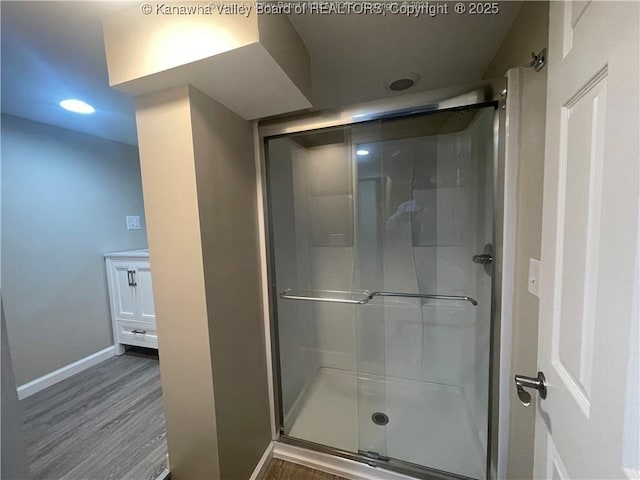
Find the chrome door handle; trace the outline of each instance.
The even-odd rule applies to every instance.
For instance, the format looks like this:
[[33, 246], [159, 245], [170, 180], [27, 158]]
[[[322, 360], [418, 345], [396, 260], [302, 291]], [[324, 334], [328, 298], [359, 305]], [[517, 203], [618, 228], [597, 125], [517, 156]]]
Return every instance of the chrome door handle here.
[[531, 394], [525, 389], [530, 388], [536, 389], [543, 400], [547, 397], [546, 379], [543, 373], [539, 371], [536, 377], [531, 377], [520, 375], [515, 375], [515, 382], [518, 396], [522, 404], [526, 407], [531, 406]]
[[492, 265], [494, 261], [493, 252], [493, 247], [490, 243], [485, 245], [481, 254], [477, 254], [472, 256], [472, 261], [477, 264], [482, 265], [486, 274], [492, 277], [493, 271]]
[[480, 254], [472, 256], [472, 261], [477, 264], [488, 265], [492, 263], [493, 259], [492, 255], [488, 254]]

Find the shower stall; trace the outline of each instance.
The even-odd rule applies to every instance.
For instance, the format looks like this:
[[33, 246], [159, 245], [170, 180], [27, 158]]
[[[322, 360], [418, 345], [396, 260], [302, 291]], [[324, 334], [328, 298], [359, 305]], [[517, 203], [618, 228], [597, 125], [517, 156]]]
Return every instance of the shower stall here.
[[278, 426], [281, 440], [424, 478], [488, 478], [491, 442], [491, 399], [493, 340], [495, 333], [496, 222], [496, 191], [501, 100], [481, 89], [474, 95], [460, 95], [445, 102], [354, 112], [327, 121], [322, 115], [262, 128], [266, 195], [273, 355]]

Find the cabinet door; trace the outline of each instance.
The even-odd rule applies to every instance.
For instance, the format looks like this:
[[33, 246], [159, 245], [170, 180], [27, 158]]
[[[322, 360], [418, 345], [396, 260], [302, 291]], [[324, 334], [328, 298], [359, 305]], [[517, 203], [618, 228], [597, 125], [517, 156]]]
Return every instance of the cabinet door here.
[[114, 315], [117, 320], [138, 320], [138, 311], [136, 287], [131, 285], [131, 275], [129, 272], [132, 270], [128, 262], [112, 261], [110, 272], [113, 290], [112, 295], [112, 302], [114, 310]]
[[155, 324], [155, 312], [153, 296], [150, 266], [148, 262], [136, 262], [135, 267], [135, 283], [137, 284], [136, 289], [139, 312], [138, 320], [144, 322]]

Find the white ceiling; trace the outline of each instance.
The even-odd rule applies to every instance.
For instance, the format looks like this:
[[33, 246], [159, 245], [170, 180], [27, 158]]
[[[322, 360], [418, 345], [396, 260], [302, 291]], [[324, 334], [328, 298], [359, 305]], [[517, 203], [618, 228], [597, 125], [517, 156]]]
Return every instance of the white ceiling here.
[[[133, 145], [137, 145], [134, 104], [131, 98], [109, 88], [102, 33], [102, 18], [131, 4], [111, 1], [96, 2], [62, 1], [41, 2], [23, 1], [2, 1], [0, 5], [1, 11], [1, 112], [40, 122], [50, 124]], [[95, 106], [96, 114], [82, 115], [63, 110], [58, 104], [60, 100], [71, 97], [83, 100]]]
[[300, 15], [289, 17], [311, 54], [313, 103], [316, 108], [325, 108], [381, 98], [399, 94], [385, 88], [386, 82], [405, 73], [413, 72], [421, 75], [421, 80], [405, 93], [467, 84], [480, 80], [522, 5], [520, 1], [502, 1], [499, 6], [500, 12], [496, 15], [459, 15], [453, 12], [454, 2], [428, 2], [434, 4], [448, 3], [449, 15], [409, 17], [398, 15]]
[[[393, 77], [408, 72], [419, 73], [421, 81], [406, 92], [413, 92], [479, 81], [520, 7], [522, 2], [500, 2], [500, 14], [482, 16], [449, 14], [435, 17], [424, 16], [413, 18], [397, 15], [295, 15], [290, 17], [311, 55], [314, 108], [322, 108], [349, 104], [399, 94], [385, 89], [385, 83]], [[125, 95], [109, 88], [102, 34], [102, 18], [138, 2], [109, 1], [93, 2], [63, 1], [41, 2], [1, 1], [1, 60], [2, 112], [13, 115], [135, 145], [137, 141], [133, 100]], [[69, 97], [85, 100], [96, 108], [96, 114], [84, 116], [65, 111], [58, 106], [58, 101]]]

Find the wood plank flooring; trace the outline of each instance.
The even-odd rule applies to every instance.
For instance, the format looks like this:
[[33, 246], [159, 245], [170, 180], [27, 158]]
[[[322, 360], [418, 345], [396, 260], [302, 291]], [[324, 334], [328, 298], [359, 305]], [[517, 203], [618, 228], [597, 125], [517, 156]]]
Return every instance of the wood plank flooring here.
[[347, 480], [342, 477], [323, 472], [299, 465], [291, 463], [278, 459], [273, 459], [270, 463], [269, 467], [264, 475], [263, 480]]
[[21, 401], [30, 466], [34, 480], [147, 480], [155, 478], [165, 467], [167, 454], [165, 425], [162, 407], [159, 363], [157, 358], [134, 351], [108, 360]]
[[[166, 435], [162, 408], [159, 365], [157, 357], [133, 350], [122, 356], [115, 357], [22, 400], [24, 428], [31, 470], [34, 480], [153, 480], [167, 465]], [[341, 477], [273, 458], [262, 480], [347, 480]]]

